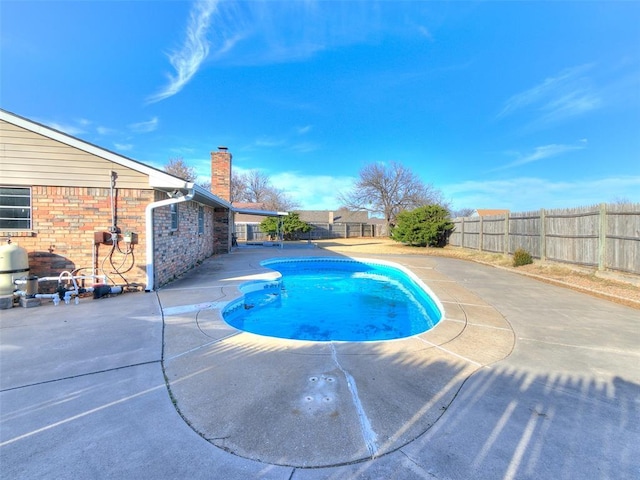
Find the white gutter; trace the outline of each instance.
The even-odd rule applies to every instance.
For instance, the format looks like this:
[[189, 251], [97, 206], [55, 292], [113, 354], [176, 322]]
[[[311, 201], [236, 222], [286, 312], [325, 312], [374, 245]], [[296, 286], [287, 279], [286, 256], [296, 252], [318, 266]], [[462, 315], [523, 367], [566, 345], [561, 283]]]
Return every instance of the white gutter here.
[[192, 188], [187, 195], [179, 197], [171, 198], [151, 203], [147, 205], [145, 209], [146, 233], [146, 259], [147, 263], [146, 270], [146, 286], [145, 291], [148, 292], [153, 291], [155, 286], [154, 283], [154, 243], [153, 220], [153, 210], [157, 208], [174, 204], [190, 201], [195, 196], [195, 190]]
[[238, 208], [232, 207], [233, 211], [236, 213], [251, 215], [262, 216], [287, 216], [290, 214], [287, 212], [258, 210], [242, 208]]

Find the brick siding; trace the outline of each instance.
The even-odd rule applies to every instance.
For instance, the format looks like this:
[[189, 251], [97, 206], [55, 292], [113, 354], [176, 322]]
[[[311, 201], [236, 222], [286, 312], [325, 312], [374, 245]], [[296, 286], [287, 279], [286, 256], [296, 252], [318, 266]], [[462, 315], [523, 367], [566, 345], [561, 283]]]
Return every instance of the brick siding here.
[[[109, 232], [112, 222], [110, 188], [94, 188], [34, 186], [32, 190], [32, 232], [0, 231], [2, 237], [11, 236], [13, 242], [26, 249], [29, 255], [30, 273], [42, 277], [58, 276], [63, 271], [78, 271], [78, 275], [91, 273], [94, 260], [100, 274], [106, 273], [116, 284], [123, 285], [127, 283], [133, 287], [144, 288], [146, 281], [146, 268], [145, 207], [149, 202], [166, 199], [166, 194], [152, 190], [116, 189], [115, 214], [116, 225], [120, 230], [118, 245], [99, 244], [94, 248], [94, 232]], [[179, 204], [179, 224], [177, 230], [171, 231], [170, 206], [154, 209], [155, 264], [156, 270], [155, 286], [160, 286], [172, 280], [211, 255], [228, 252], [228, 211], [215, 212], [212, 207], [204, 207], [204, 234], [198, 234], [198, 204], [194, 202]], [[121, 235], [128, 231], [137, 234], [137, 242], [128, 254]], [[55, 291], [56, 282], [40, 282], [40, 293]]]

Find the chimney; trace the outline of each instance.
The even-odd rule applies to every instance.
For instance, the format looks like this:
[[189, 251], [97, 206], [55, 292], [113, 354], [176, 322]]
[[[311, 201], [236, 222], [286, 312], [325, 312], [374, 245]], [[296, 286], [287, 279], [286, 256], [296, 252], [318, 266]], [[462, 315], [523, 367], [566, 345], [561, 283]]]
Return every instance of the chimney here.
[[224, 146], [219, 146], [217, 151], [211, 152], [211, 190], [213, 194], [225, 200], [230, 202], [231, 196], [231, 190], [230, 186], [231, 178], [231, 173], [232, 155], [228, 152], [228, 148]]

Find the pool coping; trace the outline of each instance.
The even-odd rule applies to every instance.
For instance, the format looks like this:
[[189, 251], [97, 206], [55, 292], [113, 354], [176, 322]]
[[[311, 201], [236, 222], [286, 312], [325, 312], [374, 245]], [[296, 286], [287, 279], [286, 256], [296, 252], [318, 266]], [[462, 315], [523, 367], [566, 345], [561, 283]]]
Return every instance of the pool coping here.
[[[260, 262], [260, 266], [276, 272], [273, 276], [269, 275], [262, 279], [250, 280], [238, 285], [241, 294], [238, 298], [231, 300], [219, 310], [224, 321], [226, 314], [231, 314], [243, 308], [247, 309], [247, 295], [258, 292], [275, 291], [279, 296], [282, 286], [284, 277], [279, 271], [271, 268], [274, 264], [291, 263], [310, 263], [314, 262], [351, 263], [369, 265], [375, 267], [381, 267], [390, 268], [402, 274], [408, 281], [413, 283], [414, 288], [422, 291], [426, 296], [431, 306], [422, 305], [418, 299], [414, 300], [426, 310], [432, 309], [438, 318], [433, 323], [433, 318], [427, 314], [433, 324], [421, 332], [396, 338], [351, 340], [334, 340], [298, 339], [276, 336], [274, 337], [295, 340], [328, 341], [338, 342], [342, 341], [359, 342], [385, 341], [411, 337], [423, 333], [436, 327], [445, 316], [445, 309], [437, 296], [414, 272], [400, 264], [388, 260], [359, 257], [339, 258], [323, 256], [307, 256], [301, 257], [270, 258]], [[246, 332], [259, 334], [250, 330]]]

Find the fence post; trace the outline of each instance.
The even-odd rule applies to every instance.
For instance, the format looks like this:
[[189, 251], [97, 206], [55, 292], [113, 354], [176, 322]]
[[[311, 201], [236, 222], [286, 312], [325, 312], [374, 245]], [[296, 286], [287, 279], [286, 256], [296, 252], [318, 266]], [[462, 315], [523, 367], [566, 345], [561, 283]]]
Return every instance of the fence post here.
[[462, 217], [461, 220], [461, 228], [460, 243], [460, 247], [463, 248], [464, 248], [464, 225], [465, 217]]
[[546, 259], [546, 230], [545, 209], [541, 207], [540, 214], [540, 260], [543, 261]]
[[601, 202], [599, 210], [599, 225], [598, 266], [598, 270], [605, 270], [606, 244], [606, 204]]
[[479, 229], [478, 248], [479, 251], [483, 251], [483, 218], [484, 217], [480, 216]]
[[509, 252], [509, 213], [505, 213], [504, 235], [504, 241], [503, 250], [504, 254], [508, 254]]

